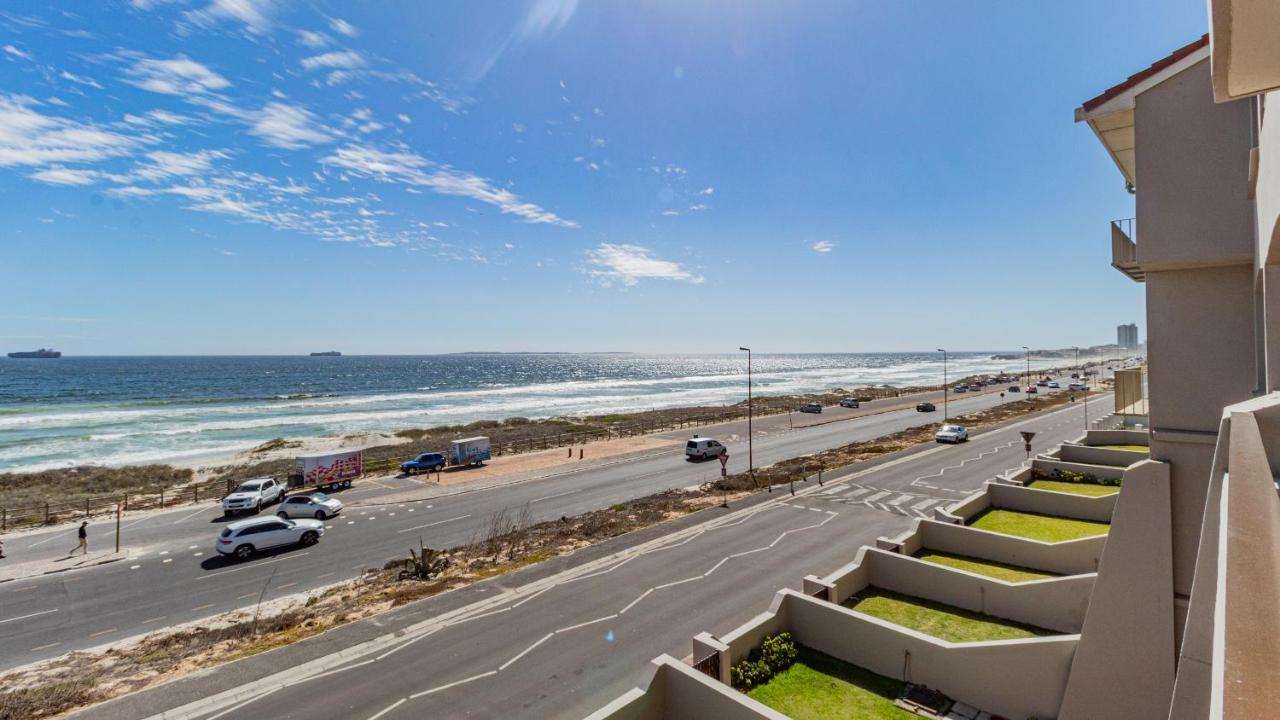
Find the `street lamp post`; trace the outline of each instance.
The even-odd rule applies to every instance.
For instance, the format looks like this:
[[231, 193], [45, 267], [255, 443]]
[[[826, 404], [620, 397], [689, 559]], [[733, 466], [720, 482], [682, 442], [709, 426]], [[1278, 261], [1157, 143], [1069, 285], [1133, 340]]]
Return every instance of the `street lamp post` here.
[[[1021, 347], [1024, 349], [1026, 364], [1026, 373], [1024, 377], [1025, 383], [1030, 387], [1031, 383], [1030, 378], [1029, 355], [1029, 349], [1026, 345]], [[1031, 394], [1028, 389], [1027, 396], [1028, 398], [1034, 400], [1034, 398], [1030, 398]]]
[[944, 380], [943, 384], [944, 398], [944, 424], [949, 416], [948, 393], [947, 360], [947, 350], [939, 348], [937, 351], [943, 353], [944, 367]]
[[[753, 415], [752, 384], [751, 349], [747, 347], [740, 347], [739, 350], [747, 352], [748, 396], [748, 462], [749, 466], [748, 470], [754, 484], [753, 441]], [[771, 493], [771, 485], [767, 490]]]

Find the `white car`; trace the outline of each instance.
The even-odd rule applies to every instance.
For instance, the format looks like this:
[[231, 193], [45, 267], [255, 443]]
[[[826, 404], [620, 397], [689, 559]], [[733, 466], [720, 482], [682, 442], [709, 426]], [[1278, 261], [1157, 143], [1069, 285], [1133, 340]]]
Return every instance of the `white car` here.
[[957, 444], [968, 440], [968, 430], [962, 426], [951, 424], [944, 424], [935, 434], [935, 441], [941, 443], [950, 443]]
[[272, 517], [260, 517], [230, 523], [220, 533], [215, 543], [215, 548], [218, 553], [243, 560], [248, 558], [256, 551], [291, 545], [314, 545], [324, 533], [324, 527], [321, 521], [310, 519], [295, 520]]
[[1069, 390], [1078, 391], [1084, 391], [1088, 390], [1088, 385], [1084, 383], [1080, 382], [1071, 382], [1068, 387]]
[[1060, 389], [1060, 384], [1056, 381], [1050, 381], [1047, 386], [1048, 388], [1053, 389]]
[[234, 491], [223, 498], [222, 505], [226, 516], [244, 512], [256, 514], [265, 506], [280, 500], [284, 496], [285, 488], [283, 483], [278, 482], [272, 478], [260, 478], [241, 483]]
[[704, 460], [717, 457], [727, 452], [725, 446], [715, 439], [694, 437], [687, 442], [686, 447], [686, 458], [692, 460]]
[[314, 492], [307, 494], [296, 494], [288, 497], [282, 502], [276, 515], [281, 518], [290, 518], [297, 517], [324, 520], [340, 513], [343, 508], [343, 503], [320, 492]]

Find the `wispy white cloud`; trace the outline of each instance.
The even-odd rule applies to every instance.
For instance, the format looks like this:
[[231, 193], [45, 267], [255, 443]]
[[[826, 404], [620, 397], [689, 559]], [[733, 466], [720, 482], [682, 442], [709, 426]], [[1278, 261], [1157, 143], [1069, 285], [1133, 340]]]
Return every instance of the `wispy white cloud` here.
[[64, 70], [59, 73], [59, 77], [74, 83], [99, 89], [102, 89], [102, 85], [92, 78], [76, 75]]
[[351, 69], [363, 67], [367, 64], [366, 60], [359, 52], [349, 51], [335, 51], [302, 59], [300, 63], [306, 70], [311, 71], [319, 68], [340, 69]]
[[346, 145], [321, 161], [326, 164], [343, 169], [356, 176], [426, 188], [443, 195], [465, 197], [497, 207], [502, 213], [515, 215], [530, 223], [549, 224], [565, 227], [577, 227], [577, 223], [565, 219], [535, 204], [523, 200], [509, 190], [494, 186], [488, 179], [433, 162], [411, 152], [385, 152], [368, 146]]
[[703, 195], [708, 196], [713, 195], [715, 191], [714, 187], [709, 186], [697, 192], [699, 195]]
[[139, 59], [125, 71], [126, 81], [136, 86], [156, 93], [172, 95], [204, 95], [230, 87], [230, 81], [202, 64], [183, 55], [179, 55], [173, 58], [165, 60], [150, 58]]
[[304, 107], [277, 102], [267, 104], [254, 118], [249, 133], [261, 138], [271, 145], [286, 149], [296, 149], [332, 141], [332, 136], [318, 124], [313, 114]]
[[28, 53], [10, 44], [7, 44], [0, 48], [6, 54], [13, 57], [30, 60], [32, 56]]
[[194, 122], [191, 118], [160, 109], [154, 109], [141, 116], [130, 114], [126, 114], [122, 119], [127, 123], [140, 126], [171, 125], [184, 125]]
[[398, 113], [397, 118], [401, 123], [405, 124], [409, 124], [413, 121], [410, 116], [404, 113]]
[[657, 279], [687, 282], [698, 285], [705, 281], [703, 277], [695, 274], [676, 262], [655, 257], [650, 249], [636, 245], [603, 243], [587, 252], [589, 267], [586, 272], [606, 286], [616, 282], [633, 287], [643, 280]]
[[94, 162], [130, 154], [138, 146], [151, 140], [144, 137], [128, 135], [96, 125], [44, 114], [34, 108], [41, 104], [32, 98], [18, 95], [0, 95], [0, 167], [27, 166], [44, 166], [62, 163]]
[[336, 32], [347, 37], [354, 37], [360, 33], [352, 24], [340, 18], [330, 18], [330, 27]]
[[319, 48], [328, 45], [332, 40], [324, 33], [306, 30], [298, 30], [297, 33], [299, 42], [306, 47], [311, 48]]
[[67, 186], [80, 186], [93, 184], [98, 181], [99, 175], [97, 171], [86, 169], [75, 169], [58, 166], [53, 166], [29, 175], [33, 179], [47, 184]]
[[524, 134], [527, 130], [527, 126], [523, 124], [519, 123], [513, 123], [512, 126], [513, 131], [518, 134]]
[[697, 203], [692, 205], [688, 209], [692, 212], [699, 212], [707, 209], [708, 205], [701, 203]]
[[216, 160], [228, 158], [229, 153], [219, 150], [203, 150], [199, 151], [183, 153], [164, 151], [147, 152], [147, 162], [139, 164], [129, 175], [130, 180], [139, 180], [152, 182], [167, 178], [191, 176], [207, 172]]
[[264, 34], [270, 29], [277, 4], [276, 0], [213, 0], [205, 7], [184, 12], [184, 17], [189, 21], [203, 27], [212, 27], [224, 22], [240, 23], [250, 33], [259, 35]]
[[821, 241], [817, 241], [811, 244], [810, 248], [814, 253], [825, 254], [832, 252], [837, 244], [831, 241], [823, 240]]

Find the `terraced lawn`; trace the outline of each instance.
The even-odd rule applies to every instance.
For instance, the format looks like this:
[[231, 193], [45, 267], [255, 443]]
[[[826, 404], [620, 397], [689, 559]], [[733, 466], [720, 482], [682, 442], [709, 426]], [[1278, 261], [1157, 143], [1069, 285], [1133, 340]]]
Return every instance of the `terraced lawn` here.
[[803, 646], [797, 646], [798, 660], [789, 668], [747, 693], [752, 698], [796, 720], [918, 720], [918, 716], [894, 706], [894, 701], [901, 693], [905, 683], [879, 675]]
[[1091, 446], [1096, 447], [1119, 450], [1123, 450], [1146, 453], [1150, 452], [1149, 446], [1119, 444], [1121, 445], [1103, 445]]
[[1108, 533], [1109, 523], [1058, 517], [993, 508], [985, 511], [968, 523], [969, 527], [1047, 542], [1057, 542], [1093, 536]]
[[953, 568], [984, 575], [1009, 582], [1021, 582], [1051, 578], [1057, 575], [1014, 565], [966, 556], [923, 549], [914, 555], [919, 559]]
[[1028, 488], [1069, 493], [1094, 497], [1108, 495], [1119, 492], [1119, 486], [1107, 486], [1094, 483], [1078, 483], [1050, 480], [1035, 480], [1027, 485]]
[[896, 624], [952, 642], [969, 642], [1028, 638], [1059, 634], [1046, 629], [989, 616], [941, 603], [873, 587], [869, 587], [844, 602], [846, 607]]

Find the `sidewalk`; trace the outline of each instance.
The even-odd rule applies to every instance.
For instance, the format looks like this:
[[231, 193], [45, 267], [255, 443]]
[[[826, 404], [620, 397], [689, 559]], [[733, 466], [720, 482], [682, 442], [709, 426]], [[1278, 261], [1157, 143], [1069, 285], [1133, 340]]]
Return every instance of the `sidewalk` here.
[[109, 551], [90, 552], [86, 555], [79, 554], [26, 562], [15, 562], [16, 558], [7, 554], [0, 562], [0, 583], [101, 565], [127, 559], [131, 553], [126, 549], [118, 553], [113, 550]]

